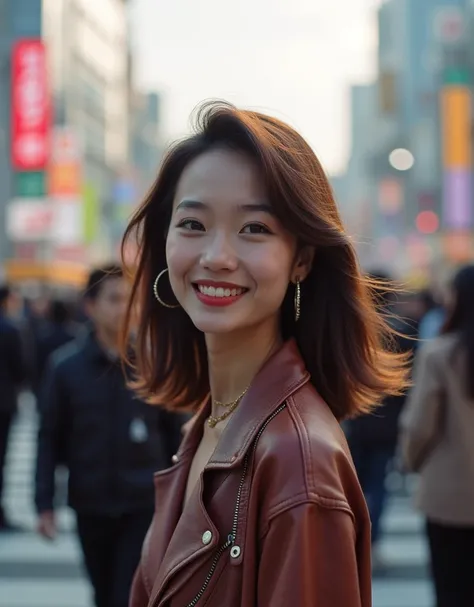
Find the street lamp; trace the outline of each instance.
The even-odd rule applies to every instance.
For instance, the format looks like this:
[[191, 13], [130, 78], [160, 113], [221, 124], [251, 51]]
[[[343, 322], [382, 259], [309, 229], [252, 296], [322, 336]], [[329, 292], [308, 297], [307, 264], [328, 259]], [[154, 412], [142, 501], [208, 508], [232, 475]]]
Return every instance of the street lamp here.
[[413, 166], [415, 161], [413, 154], [407, 149], [403, 148], [397, 148], [392, 151], [389, 156], [389, 163], [395, 170], [400, 171], [406, 171], [410, 170]]

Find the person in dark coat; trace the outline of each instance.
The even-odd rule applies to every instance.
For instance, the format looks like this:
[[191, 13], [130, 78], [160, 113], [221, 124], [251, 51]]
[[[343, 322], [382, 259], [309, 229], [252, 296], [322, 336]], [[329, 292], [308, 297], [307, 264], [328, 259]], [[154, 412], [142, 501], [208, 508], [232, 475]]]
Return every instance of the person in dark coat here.
[[23, 358], [21, 334], [17, 327], [8, 319], [6, 311], [11, 293], [7, 286], [1, 286], [0, 291], [0, 532], [7, 531], [12, 531], [17, 529], [7, 518], [1, 501], [3, 492], [4, 470], [10, 431], [17, 407], [18, 392], [25, 377], [25, 370]]
[[91, 273], [85, 296], [85, 306], [91, 321], [90, 331], [84, 336], [66, 345], [53, 355], [41, 387], [39, 409], [41, 413], [36, 474], [36, 506], [39, 516], [38, 530], [45, 537], [51, 539], [56, 535], [55, 508], [55, 468], [64, 462], [69, 470], [68, 502], [76, 515], [78, 533], [83, 553], [85, 566], [95, 593], [96, 607], [127, 607], [131, 582], [140, 557], [141, 547], [154, 512], [154, 472], [169, 466], [181, 440], [182, 417], [148, 405], [137, 399], [129, 387], [119, 356], [119, 332], [127, 300], [128, 288], [120, 267], [111, 266]]
[[71, 322], [70, 313], [67, 304], [59, 300], [53, 300], [50, 305], [47, 321], [43, 323], [36, 337], [36, 357], [35, 366], [36, 380], [35, 385], [40, 386], [49, 359], [52, 354], [61, 347], [73, 340], [78, 336], [78, 327]]
[[[387, 397], [375, 411], [352, 420], [347, 425], [348, 442], [361, 485], [368, 505], [372, 526], [372, 546], [376, 547], [380, 537], [381, 521], [387, 497], [386, 479], [388, 468], [396, 453], [398, 438], [398, 422], [406, 399], [405, 395]], [[414, 353], [417, 334], [415, 325], [394, 315], [394, 299], [390, 284], [390, 277], [381, 272], [371, 274], [370, 278], [381, 286], [377, 294], [380, 308], [386, 314], [386, 321], [395, 332], [392, 348], [401, 353]], [[376, 550], [373, 557], [377, 557]]]

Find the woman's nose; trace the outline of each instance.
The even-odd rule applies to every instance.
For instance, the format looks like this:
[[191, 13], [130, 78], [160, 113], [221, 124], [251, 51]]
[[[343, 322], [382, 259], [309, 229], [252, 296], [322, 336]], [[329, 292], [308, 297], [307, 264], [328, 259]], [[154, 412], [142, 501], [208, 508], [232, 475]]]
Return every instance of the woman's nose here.
[[201, 257], [201, 266], [213, 271], [228, 270], [235, 270], [238, 264], [236, 253], [229, 240], [225, 235], [218, 235], [208, 242], [206, 248]]

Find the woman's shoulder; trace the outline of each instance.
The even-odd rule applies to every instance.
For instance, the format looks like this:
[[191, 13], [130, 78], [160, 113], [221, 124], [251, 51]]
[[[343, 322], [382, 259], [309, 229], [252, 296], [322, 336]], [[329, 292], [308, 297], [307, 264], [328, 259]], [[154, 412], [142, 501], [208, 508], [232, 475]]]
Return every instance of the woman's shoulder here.
[[421, 357], [425, 360], [434, 361], [443, 360], [451, 354], [456, 348], [459, 342], [459, 335], [456, 333], [447, 333], [438, 336], [426, 341], [421, 341], [419, 347], [417, 356]]
[[256, 476], [262, 480], [269, 501], [274, 503], [268, 507], [278, 509], [278, 504], [289, 505], [293, 503], [314, 502], [323, 507], [341, 509], [353, 513], [354, 509], [361, 507], [362, 494], [343, 431], [340, 425], [329, 408], [319, 396], [312, 385], [308, 383], [287, 399], [286, 406], [279, 415], [273, 419], [263, 433], [256, 450]]

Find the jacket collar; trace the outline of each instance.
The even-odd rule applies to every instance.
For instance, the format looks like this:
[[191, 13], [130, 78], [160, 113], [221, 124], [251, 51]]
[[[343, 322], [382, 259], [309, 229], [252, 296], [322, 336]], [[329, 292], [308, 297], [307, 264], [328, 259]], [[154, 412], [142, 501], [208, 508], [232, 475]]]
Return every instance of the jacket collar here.
[[[310, 377], [302, 359], [295, 341], [291, 339], [284, 343], [281, 348], [272, 355], [259, 372], [225, 428], [214, 453], [208, 463], [206, 469], [227, 467], [231, 465], [239, 465], [246, 454], [249, 446], [254, 440], [263, 424], [282, 403], [301, 386], [307, 382]], [[211, 412], [211, 406], [210, 401], [200, 412], [188, 435], [183, 442], [181, 450], [182, 454], [194, 453], [202, 436], [203, 425]]]
[[85, 327], [84, 331], [78, 339], [79, 346], [90, 359], [100, 363], [105, 363], [109, 365], [113, 365], [120, 366], [120, 359], [114, 355], [110, 355], [101, 345], [97, 339], [95, 330], [92, 323], [88, 323]]

